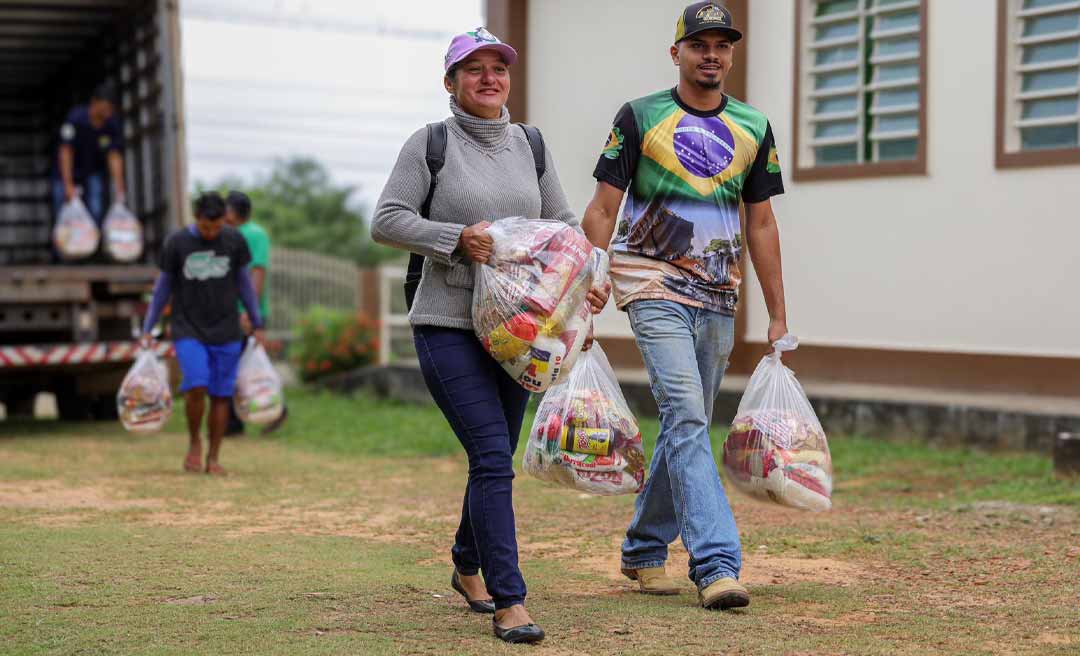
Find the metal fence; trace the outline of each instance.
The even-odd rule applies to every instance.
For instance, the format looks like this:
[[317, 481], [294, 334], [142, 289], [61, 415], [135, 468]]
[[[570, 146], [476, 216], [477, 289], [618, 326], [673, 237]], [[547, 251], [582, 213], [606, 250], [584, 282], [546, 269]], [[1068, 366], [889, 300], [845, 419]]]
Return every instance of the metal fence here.
[[360, 308], [362, 300], [359, 269], [353, 262], [344, 259], [301, 250], [274, 248], [271, 253], [271, 261], [268, 280], [269, 288], [270, 316], [267, 328], [273, 338], [283, 338], [289, 336], [296, 321], [308, 308], [318, 305], [323, 307], [356, 310]]
[[416, 362], [416, 356], [403, 288], [406, 272], [406, 266], [392, 264], [379, 266], [380, 302], [380, 364]]

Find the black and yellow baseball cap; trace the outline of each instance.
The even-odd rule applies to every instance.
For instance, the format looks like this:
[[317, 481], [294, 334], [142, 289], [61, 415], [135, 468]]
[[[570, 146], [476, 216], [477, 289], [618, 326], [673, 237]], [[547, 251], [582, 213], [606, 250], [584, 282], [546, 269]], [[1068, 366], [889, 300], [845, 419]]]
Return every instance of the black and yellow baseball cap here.
[[717, 30], [727, 33], [733, 43], [742, 39], [742, 33], [734, 27], [731, 13], [723, 6], [714, 2], [695, 2], [684, 9], [677, 22], [675, 41], [677, 43], [695, 34], [709, 30]]

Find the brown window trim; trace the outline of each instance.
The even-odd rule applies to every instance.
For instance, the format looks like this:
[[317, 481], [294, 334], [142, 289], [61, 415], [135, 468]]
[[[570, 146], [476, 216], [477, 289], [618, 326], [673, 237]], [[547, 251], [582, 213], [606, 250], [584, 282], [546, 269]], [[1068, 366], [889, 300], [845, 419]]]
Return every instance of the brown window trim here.
[[795, 21], [794, 101], [793, 150], [793, 181], [802, 182], [913, 175], [927, 175], [927, 146], [929, 135], [927, 118], [928, 42], [928, 0], [921, 0], [919, 8], [921, 25], [920, 38], [920, 78], [919, 82], [920, 106], [918, 113], [920, 134], [915, 159], [911, 160], [869, 163], [850, 165], [802, 167], [799, 162], [801, 122], [801, 104], [803, 13], [804, 0], [796, 0]]
[[1008, 26], [1011, 19], [1009, 10], [1010, 0], [998, 0], [997, 25], [997, 35], [995, 121], [995, 166], [999, 169], [1070, 165], [1080, 163], [1080, 147], [1010, 152], [1006, 151], [1006, 136], [1009, 98], [1007, 80], [1008, 59], [1011, 55], [1011, 48], [1008, 42]]
[[[1072, 397], [1080, 396], [1080, 379], [1076, 376], [1079, 360], [1073, 357], [1059, 356], [1028, 356], [831, 346], [805, 344], [784, 357], [784, 361], [801, 379], [876, 385], [888, 385], [986, 393]], [[769, 347], [761, 343], [748, 343], [741, 351], [733, 352], [728, 373], [734, 375], [750, 375]]]
[[512, 87], [507, 103], [507, 108], [513, 121], [518, 122], [527, 122], [528, 54], [528, 0], [484, 0], [484, 12], [486, 27], [501, 40], [515, 48], [518, 54], [518, 61], [511, 71]]

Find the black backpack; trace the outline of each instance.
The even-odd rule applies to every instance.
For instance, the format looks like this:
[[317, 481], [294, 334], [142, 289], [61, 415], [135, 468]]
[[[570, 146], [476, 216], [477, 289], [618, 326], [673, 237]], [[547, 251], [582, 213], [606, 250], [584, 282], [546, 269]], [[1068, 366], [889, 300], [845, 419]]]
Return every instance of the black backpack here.
[[[436, 187], [438, 174], [445, 162], [445, 154], [447, 142], [447, 129], [444, 122], [427, 124], [427, 146], [425, 159], [431, 176], [431, 180], [427, 196], [421, 209], [421, 216], [428, 219], [430, 212], [430, 207]], [[524, 132], [531, 148], [538, 182], [546, 171], [545, 145], [541, 133], [536, 127], [524, 124], [518, 124]], [[424, 257], [415, 253], [411, 253], [404, 285], [407, 308], [411, 310], [417, 289], [421, 280], [424, 261]]]

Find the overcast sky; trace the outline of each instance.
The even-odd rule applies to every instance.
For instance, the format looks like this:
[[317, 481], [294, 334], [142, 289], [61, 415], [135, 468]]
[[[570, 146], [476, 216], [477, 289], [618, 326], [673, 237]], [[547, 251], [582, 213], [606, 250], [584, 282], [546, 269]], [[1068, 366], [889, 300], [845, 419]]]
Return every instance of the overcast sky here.
[[359, 186], [355, 201], [372, 209], [404, 139], [421, 126], [447, 116], [447, 96], [442, 87], [442, 59], [451, 35], [474, 28], [482, 22], [482, 0], [364, 0], [276, 0], [254, 3], [244, 0], [186, 0], [181, 3], [189, 172], [189, 180], [211, 183], [228, 174], [248, 179], [268, 169], [274, 158], [308, 154], [325, 163], [338, 181]]

